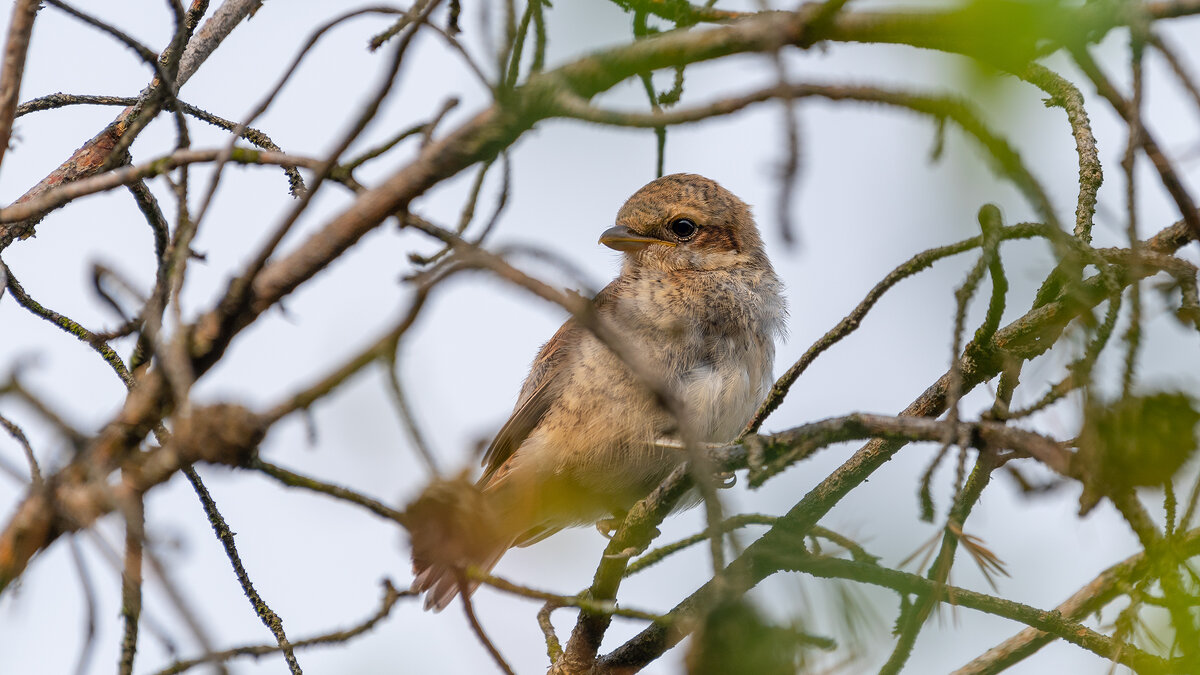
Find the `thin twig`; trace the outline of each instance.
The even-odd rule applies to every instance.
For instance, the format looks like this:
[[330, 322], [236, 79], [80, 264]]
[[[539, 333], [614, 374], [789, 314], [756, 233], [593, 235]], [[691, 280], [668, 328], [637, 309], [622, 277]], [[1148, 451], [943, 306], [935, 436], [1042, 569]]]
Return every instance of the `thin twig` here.
[[384, 359], [383, 363], [386, 367], [388, 388], [398, 416], [411, 442], [432, 478], [437, 478], [441, 475], [435, 455], [429, 447], [425, 437], [412, 413], [403, 387], [400, 381], [399, 369], [395, 350], [391, 359]]
[[77, 105], [128, 106], [134, 105], [138, 102], [138, 97], [125, 97], [102, 95], [70, 94], [58, 92], [25, 101], [17, 106], [14, 116], [18, 118], [27, 114]]
[[0, 260], [0, 270], [3, 270], [7, 278], [7, 290], [20, 305], [36, 316], [49, 322], [83, 342], [99, 353], [127, 386], [132, 386], [132, 378], [122, 360], [110, 346], [90, 331], [69, 318], [45, 307], [29, 296], [6, 265]]
[[43, 477], [35, 454], [26, 436], [21, 428], [5, 416], [0, 415], [0, 427], [4, 428], [10, 436], [16, 440], [23, 450], [29, 469], [30, 479], [33, 489], [41, 489], [43, 485]]
[[749, 94], [722, 99], [708, 105], [647, 115], [638, 113], [603, 110], [589, 104], [582, 98], [570, 92], [558, 92], [554, 102], [557, 114], [598, 123], [630, 127], [655, 127], [689, 123], [731, 113], [753, 104], [770, 100], [818, 97], [834, 101], [851, 101], [874, 102], [905, 108], [937, 118], [950, 118], [981, 144], [992, 157], [1001, 173], [1019, 188], [1041, 220], [1059, 230], [1053, 207], [1042, 185], [1024, 165], [1018, 153], [1005, 139], [989, 129], [967, 102], [951, 97], [890, 90], [880, 87], [827, 85], [806, 83], [771, 86]]
[[[379, 608], [374, 614], [353, 627], [295, 641], [291, 644], [294, 649], [298, 649], [333, 644], [342, 644], [370, 631], [381, 621], [389, 616], [394, 606], [401, 599], [415, 596], [411, 591], [397, 591], [390, 581], [385, 579], [383, 583], [384, 595]], [[243, 646], [216, 652], [211, 652], [201, 657], [176, 662], [153, 675], [177, 675], [199, 665], [210, 663], [221, 664], [231, 659], [242, 656], [261, 656], [276, 653], [281, 649], [278, 644], [266, 645]]]
[[380, 517], [407, 527], [408, 520], [403, 513], [385, 505], [379, 501], [352, 490], [299, 474], [274, 464], [258, 459], [252, 462], [249, 468], [260, 471], [287, 486], [306, 489], [359, 505]]
[[125, 555], [122, 573], [122, 604], [121, 613], [124, 624], [124, 628], [118, 665], [118, 675], [131, 675], [138, 643], [139, 626], [141, 618], [143, 577], [142, 570], [145, 519], [143, 503], [138, 498], [124, 508], [125, 522]]
[[[756, 432], [764, 421], [778, 406], [797, 379], [819, 355], [857, 329], [866, 315], [887, 291], [901, 281], [926, 269], [938, 260], [967, 251], [982, 245], [984, 241], [982, 234], [956, 243], [923, 251], [895, 268], [868, 292], [865, 298], [845, 317], [819, 339], [777, 380], [767, 398], [743, 431], [740, 437], [744, 438]], [[1000, 240], [1021, 239], [1045, 235], [1047, 227], [1037, 224], [1019, 224], [1002, 228], [998, 234]]]
[[75, 675], [84, 675], [88, 672], [92, 655], [94, 651], [97, 621], [97, 606], [94, 587], [77, 536], [72, 536], [69, 541], [72, 559], [79, 577], [82, 592], [86, 605], [86, 617], [83, 642], [80, 648], [79, 656], [76, 662]]
[[[1141, 144], [1139, 138], [1142, 125], [1143, 78], [1142, 55], [1144, 44], [1135, 27], [1131, 32], [1131, 75], [1133, 92], [1127, 117], [1129, 124], [1128, 138], [1121, 164], [1125, 178], [1126, 218], [1126, 234], [1135, 265], [1139, 249], [1139, 241], [1137, 231], [1137, 208], [1136, 151]], [[1122, 398], [1131, 396], [1138, 354], [1142, 339], [1142, 307], [1140, 283], [1135, 282], [1129, 287], [1130, 305], [1129, 324], [1123, 337], [1126, 347], [1122, 376]]]
[[664, 623], [668, 621], [666, 617], [651, 612], [617, 606], [616, 602], [592, 599], [586, 593], [575, 596], [567, 596], [530, 588], [484, 572], [477, 568], [471, 567], [466, 570], [466, 575], [469, 579], [511, 594], [531, 599], [555, 604], [559, 607], [575, 607], [588, 612], [611, 617], [615, 616], [659, 623]]
[[[27, 200], [0, 210], [0, 223], [20, 222], [63, 205], [79, 197], [109, 190], [115, 187], [161, 175], [186, 164], [218, 161], [223, 150], [181, 150], [144, 164], [119, 168], [99, 175], [67, 183], [41, 193], [37, 198]], [[230, 154], [229, 161], [244, 164], [315, 167], [319, 166], [319, 160], [269, 151], [261, 151], [239, 147]]]
[[1046, 102], [1047, 106], [1053, 105], [1064, 108], [1076, 143], [1076, 149], [1079, 160], [1079, 192], [1077, 200], [1074, 236], [1084, 243], [1090, 243], [1096, 207], [1097, 193], [1103, 181], [1103, 173], [1095, 141], [1081, 92], [1068, 80], [1040, 64], [1030, 63], [1024, 72], [1017, 72], [1018, 76], [1030, 82], [1052, 96]]
[[[134, 112], [130, 121], [125, 127], [102, 164], [101, 169], [112, 168], [123, 161], [129, 147], [140, 132], [157, 113], [163, 104], [176, 102], [178, 86], [166, 60], [124, 32], [111, 25], [72, 7], [59, 0], [43, 0], [48, 4], [80, 21], [108, 34], [135, 52], [155, 73], [155, 79], [144, 97], [139, 97], [139, 101], [132, 106]], [[177, 150], [189, 146], [187, 123], [179, 106], [175, 105], [172, 109], [177, 131]], [[174, 34], [172, 45], [185, 38], [184, 28], [181, 23]], [[162, 56], [166, 56], [174, 51], [169, 46]]]
[[418, 288], [406, 313], [397, 321], [396, 325], [365, 348], [342, 363], [316, 382], [272, 407], [263, 415], [264, 419], [271, 423], [297, 411], [306, 410], [317, 401], [338, 387], [365, 367], [373, 363], [394, 358], [398, 342], [413, 324], [423, 308], [428, 296], [430, 288], [426, 285]]
[[1147, 41], [1161, 54], [1168, 64], [1179, 83], [1187, 93], [1196, 107], [1196, 111], [1200, 114], [1200, 88], [1174, 47], [1170, 44], [1159, 33], [1150, 33], [1147, 37]]
[[[399, 70], [409, 47], [431, 12], [440, 4], [440, 0], [429, 0], [415, 15], [412, 28], [407, 31], [396, 46], [384, 75], [377, 84], [374, 92], [354, 119], [350, 129], [339, 139], [334, 148], [316, 169], [308, 189], [274, 228], [266, 241], [237, 278], [231, 282], [217, 309], [218, 315], [224, 316], [226, 327], [253, 301], [252, 292], [257, 278], [282, 240], [303, 214], [321, 186], [336, 166], [339, 158], [357, 138], [375, 116], [397, 82]], [[214, 176], [197, 220], [199, 220], [214, 194], [224, 163], [219, 159]], [[336, 24], [336, 20], [313, 35], [305, 49], [310, 48], [324, 31]], [[268, 96], [254, 114], [263, 112], [272, 100]], [[289, 70], [276, 89], [281, 88], [293, 71]], [[343, 16], [338, 21], [367, 11], [360, 10]], [[303, 50], [293, 63], [293, 70], [304, 54]], [[227, 336], [219, 334], [212, 339], [221, 340]]]
[[[880, 670], [880, 675], [893, 675], [900, 672], [906, 664], [919, 633], [933, 609], [943, 600], [942, 595], [954, 563], [954, 556], [960, 541], [966, 545], [969, 541], [962, 531], [962, 526], [986, 487], [996, 466], [994, 455], [985, 449], [980, 451], [975, 468], [969, 479], [959, 492], [948, 516], [941, 540], [941, 546], [937, 556], [926, 572], [926, 578], [934, 583], [929, 593], [918, 595], [916, 601], [910, 603], [905, 597], [905, 605], [897, 622], [897, 642], [889, 659]], [[988, 571], [981, 563], [981, 568], [989, 579]]]
[[301, 675], [302, 671], [296, 659], [293, 648], [284, 631], [281, 619], [261, 598], [249, 578], [242, 564], [233, 539], [233, 535], [194, 468], [185, 465], [182, 470], [191, 483], [201, 502], [215, 533], [222, 544], [244, 593], [250, 601], [255, 613], [276, 638], [279, 648], [283, 653], [292, 675]]
[[507, 675], [515, 675], [513, 671], [480, 624], [474, 610], [465, 573], [458, 571], [459, 579], [460, 601], [469, 624], [474, 634], [489, 654], [501, 671]]
[[563, 650], [551, 620], [551, 613], [562, 606], [553, 601], [547, 601], [539, 611], [536, 616], [539, 626], [542, 631], [546, 641], [547, 653], [551, 666], [561, 657]]
[[[231, 160], [234, 149], [234, 141], [260, 116], [270, 107], [303, 60], [325, 33], [342, 23], [356, 17], [372, 14], [399, 14], [403, 11], [388, 7], [368, 7], [347, 12], [332, 19], [319, 27], [311, 33], [308, 39], [293, 58], [285, 72], [251, 112], [233, 129], [233, 137], [217, 159], [216, 169], [200, 204], [195, 217], [198, 222], [203, 220], [214, 197], [227, 161]], [[312, 194], [312, 189], [306, 191], [300, 201], [306, 205]], [[321, 173], [327, 173], [331, 167], [325, 167]]]
[[1165, 188], [1175, 202], [1183, 219], [1191, 230], [1193, 238], [1200, 238], [1200, 212], [1170, 161], [1162, 151], [1159, 145], [1136, 115], [1130, 102], [1124, 99], [1091, 56], [1086, 48], [1072, 50], [1072, 55], [1086, 76], [1093, 82], [1101, 96], [1105, 98], [1130, 127], [1130, 132], [1138, 138], [1137, 143], [1156, 169]]
[[[78, 95], [55, 93], [24, 102], [16, 109], [16, 116], [74, 105], [99, 105], [132, 106], [138, 103], [139, 98], [95, 95]], [[172, 109], [176, 104], [185, 113], [200, 120], [229, 131], [234, 131], [239, 127], [236, 123], [184, 102], [178, 100], [167, 104], [167, 109]], [[248, 126], [241, 132], [240, 137], [262, 149], [283, 152], [263, 131]], [[295, 196], [303, 192], [304, 188], [303, 179], [293, 166], [284, 166], [283, 169], [289, 180], [291, 194]]]

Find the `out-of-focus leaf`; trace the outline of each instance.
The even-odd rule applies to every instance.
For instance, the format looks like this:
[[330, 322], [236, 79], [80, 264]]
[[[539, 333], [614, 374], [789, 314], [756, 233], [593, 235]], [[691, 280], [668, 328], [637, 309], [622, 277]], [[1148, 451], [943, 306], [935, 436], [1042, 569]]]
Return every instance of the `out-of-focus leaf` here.
[[940, 31], [942, 39], [952, 42], [964, 52], [974, 56], [984, 63], [1007, 70], [1017, 69], [1042, 55], [1048, 44], [1082, 42], [1087, 36], [1088, 27], [1071, 20], [1078, 12], [1068, 12], [1066, 4], [1055, 0], [975, 0], [964, 4], [958, 12], [948, 14]]
[[1079, 451], [1072, 466], [1084, 482], [1084, 491], [1080, 499], [1080, 513], [1086, 513], [1105, 495], [1115, 490], [1144, 486], [1160, 485], [1169, 480], [1197, 449], [1196, 426], [1200, 421], [1195, 402], [1186, 394], [1174, 392], [1160, 392], [1145, 396], [1128, 396], [1110, 405], [1092, 401], [1086, 406], [1084, 424], [1079, 439]]
[[743, 599], [730, 599], [712, 608], [695, 634], [692, 646], [686, 657], [688, 675], [793, 675], [801, 662], [803, 645], [829, 649], [834, 646], [832, 641], [807, 636], [793, 629], [774, 625], [766, 621], [752, 605]]

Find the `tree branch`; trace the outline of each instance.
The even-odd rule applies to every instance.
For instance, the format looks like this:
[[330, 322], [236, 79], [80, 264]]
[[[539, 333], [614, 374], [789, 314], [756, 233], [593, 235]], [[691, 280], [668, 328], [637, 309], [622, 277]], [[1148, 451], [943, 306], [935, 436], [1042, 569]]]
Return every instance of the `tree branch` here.
[[25, 71], [25, 63], [34, 21], [40, 5], [40, 0], [16, 0], [13, 5], [8, 34], [5, 42], [2, 66], [0, 70], [0, 166], [9, 147], [19, 96], [20, 87]]

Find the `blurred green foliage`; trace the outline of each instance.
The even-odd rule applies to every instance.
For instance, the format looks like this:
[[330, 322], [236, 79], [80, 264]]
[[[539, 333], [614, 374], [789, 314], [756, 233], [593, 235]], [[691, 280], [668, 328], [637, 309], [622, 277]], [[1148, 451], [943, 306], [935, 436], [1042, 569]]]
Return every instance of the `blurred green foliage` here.
[[1075, 458], [1074, 467], [1084, 481], [1084, 491], [1081, 497], [1081, 512], [1086, 513], [1106, 494], [1135, 487], [1161, 485], [1172, 478], [1197, 449], [1196, 428], [1200, 418], [1195, 402], [1186, 394], [1175, 392], [1159, 392], [1143, 396], [1127, 396], [1111, 404], [1090, 400], [1084, 409], [1084, 422], [1078, 442], [1079, 451]]
[[817, 644], [828, 647], [834, 646], [830, 642], [806, 636], [793, 629], [774, 625], [765, 620], [756, 608], [743, 598], [729, 598], [715, 605], [705, 616], [686, 659], [688, 675], [793, 675], [802, 663], [802, 646]]

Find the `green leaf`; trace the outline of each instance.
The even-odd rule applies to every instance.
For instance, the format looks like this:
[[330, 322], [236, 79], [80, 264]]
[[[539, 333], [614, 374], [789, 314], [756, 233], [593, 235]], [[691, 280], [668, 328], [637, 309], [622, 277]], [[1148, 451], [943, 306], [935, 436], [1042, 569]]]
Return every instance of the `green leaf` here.
[[1110, 405], [1090, 401], [1085, 408], [1085, 420], [1079, 439], [1079, 451], [1073, 465], [1085, 484], [1084, 495], [1081, 499], [1081, 511], [1086, 512], [1100, 497], [1113, 491], [1141, 486], [1161, 485], [1170, 479], [1197, 450], [1196, 426], [1200, 421], [1195, 402], [1186, 394], [1175, 392], [1160, 392], [1145, 396], [1128, 396]]
[[723, 601], [709, 611], [695, 635], [693, 644], [686, 658], [688, 675], [794, 675], [801, 661], [801, 648], [806, 645], [830, 650], [836, 645], [830, 640], [806, 635], [791, 628], [769, 624], [752, 604], [741, 598]]

